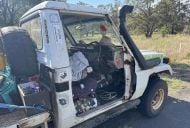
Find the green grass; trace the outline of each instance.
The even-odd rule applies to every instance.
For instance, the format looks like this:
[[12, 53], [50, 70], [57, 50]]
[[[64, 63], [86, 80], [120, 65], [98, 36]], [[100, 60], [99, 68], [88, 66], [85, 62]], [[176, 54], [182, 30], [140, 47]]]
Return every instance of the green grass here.
[[170, 35], [166, 37], [163, 38], [160, 34], [154, 34], [152, 38], [148, 39], [143, 35], [132, 35], [133, 40], [134, 40], [138, 47], [142, 50], [152, 50], [154, 51], [166, 53], [167, 56], [171, 58], [172, 63], [183, 63], [190, 64], [190, 35], [179, 34], [175, 35]]
[[186, 87], [183, 82], [182, 80], [174, 78], [163, 77], [162, 79], [166, 81], [169, 87], [169, 89], [173, 90], [171, 91], [179, 92], [185, 88]]

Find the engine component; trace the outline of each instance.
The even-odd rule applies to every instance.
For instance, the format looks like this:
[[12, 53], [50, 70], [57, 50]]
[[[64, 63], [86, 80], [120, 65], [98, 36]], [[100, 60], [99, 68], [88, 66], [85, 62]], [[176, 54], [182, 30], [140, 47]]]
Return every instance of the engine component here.
[[92, 91], [92, 90], [96, 90], [97, 86], [97, 81], [91, 78], [86, 77], [88, 78], [82, 80], [79, 82], [73, 82], [72, 91], [73, 91], [74, 99], [83, 98], [84, 98], [90, 95]]
[[113, 100], [118, 96], [117, 92], [109, 91], [99, 90], [95, 93], [97, 94], [97, 99], [100, 105], [102, 105], [108, 102]]
[[72, 91], [73, 89], [73, 96], [75, 107], [78, 115], [79, 114], [80, 114], [89, 110], [98, 106], [97, 100], [96, 97], [94, 89], [95, 91], [97, 86], [97, 81], [91, 78], [88, 78], [87, 76], [87, 78], [83, 80], [80, 82], [73, 82]]
[[75, 103], [75, 106], [77, 113], [76, 112], [77, 115], [87, 111], [98, 106], [97, 100], [94, 94], [93, 93], [92, 91], [92, 93], [93, 95], [91, 95], [85, 98], [81, 98], [77, 99], [74, 103]]
[[98, 88], [102, 88], [107, 86], [108, 85], [108, 81], [105, 79], [100, 79], [102, 80], [98, 81]]

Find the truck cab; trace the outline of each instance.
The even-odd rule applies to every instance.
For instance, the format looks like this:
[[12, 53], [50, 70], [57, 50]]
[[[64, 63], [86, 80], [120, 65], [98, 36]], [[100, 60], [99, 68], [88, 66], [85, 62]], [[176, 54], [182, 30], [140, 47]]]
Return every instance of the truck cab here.
[[[140, 51], [136, 46], [129, 34], [125, 25], [126, 15], [132, 12], [133, 8], [132, 6], [124, 6], [120, 11], [120, 28], [116, 27], [106, 10], [102, 9], [85, 6], [68, 4], [63, 2], [50, 1], [46, 1], [34, 7], [25, 13], [20, 19], [20, 27], [28, 32], [31, 39], [35, 42], [37, 58], [36, 59], [40, 73], [44, 69], [49, 76], [49, 80], [45, 78], [44, 81], [46, 87], [49, 91], [51, 99], [51, 104], [52, 108], [50, 113], [50, 122], [53, 122], [55, 128], [64, 128], [82, 125], [83, 126], [92, 126], [93, 124], [98, 125], [90, 120], [96, 118], [96, 122], [102, 122], [113, 115], [109, 112], [122, 106], [116, 113], [139, 105], [145, 115], [152, 117], [158, 115], [161, 111], [167, 99], [167, 90], [166, 83], [160, 79], [159, 75], [162, 73], [167, 73], [172, 74], [172, 70], [165, 55], [157, 52]], [[108, 112], [110, 114], [104, 114]]]

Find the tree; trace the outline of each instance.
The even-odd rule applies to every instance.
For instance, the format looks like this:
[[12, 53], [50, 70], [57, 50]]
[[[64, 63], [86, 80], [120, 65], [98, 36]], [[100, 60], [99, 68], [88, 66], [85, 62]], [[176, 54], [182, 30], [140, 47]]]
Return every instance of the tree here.
[[119, 26], [119, 18], [118, 13], [119, 15], [119, 10], [118, 10], [121, 5], [121, 4], [120, 0], [115, 0], [114, 3], [110, 3], [105, 5], [98, 5], [98, 8], [103, 8], [107, 10], [111, 16], [111, 17], [113, 21], [116, 25], [117, 26]]
[[91, 5], [90, 5], [84, 2], [79, 1], [77, 4], [79, 5], [88, 6], [93, 6]]
[[161, 0], [157, 6], [158, 14], [159, 12], [160, 27], [166, 26], [167, 27], [170, 34], [176, 34], [178, 32], [182, 32], [185, 27], [186, 18], [186, 14], [187, 8], [183, 3], [178, 0]]
[[137, 26], [138, 30], [143, 32], [147, 38], [151, 38], [154, 31], [157, 29], [158, 25], [158, 15], [156, 9], [156, 5], [154, 0], [136, 0], [134, 1], [135, 5], [135, 9], [134, 13], [131, 17], [136, 25], [139, 25]]
[[2, 22], [1, 20], [2, 25], [12, 25], [14, 24], [14, 20], [16, 17], [16, 15], [18, 11], [20, 8], [20, 2], [16, 0], [9, 1], [7, 0], [1, 0], [0, 3], [1, 1], [0, 5], [1, 11], [2, 16], [1, 14], [1, 18]]
[[184, 33], [189, 34], [190, 34], [190, 0], [186, 1], [185, 5], [184, 5], [186, 9], [186, 20], [185, 27], [183, 31]]
[[139, 32], [143, 32], [147, 38], [151, 37], [154, 31], [163, 29], [164, 28], [168, 30], [166, 31], [170, 33], [168, 34], [175, 34], [181, 32], [183, 32], [185, 28], [188, 29], [190, 25], [190, 11], [189, 6], [190, 8], [190, 3], [186, 3], [182, 2], [179, 0], [162, 0], [159, 2], [156, 0], [156, 2], [153, 0], [126, 0], [128, 4], [129, 3], [133, 3], [135, 7], [134, 13], [127, 19], [129, 19], [128, 26], [130, 25], [130, 30], [135, 30]]
[[5, 26], [14, 25], [19, 22], [18, 21], [19, 17], [25, 13], [23, 12], [25, 12], [30, 8], [43, 1], [45, 0], [1, 0], [0, 3], [0, 14], [1, 12], [0, 21], [0, 26]]

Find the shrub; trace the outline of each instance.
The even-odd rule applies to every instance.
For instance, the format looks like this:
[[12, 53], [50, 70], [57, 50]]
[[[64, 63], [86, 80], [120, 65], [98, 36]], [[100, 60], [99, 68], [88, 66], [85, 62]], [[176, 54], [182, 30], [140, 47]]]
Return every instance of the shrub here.
[[163, 26], [160, 30], [160, 32], [162, 36], [162, 37], [166, 37], [167, 34], [169, 34], [168, 28], [165, 26]]

